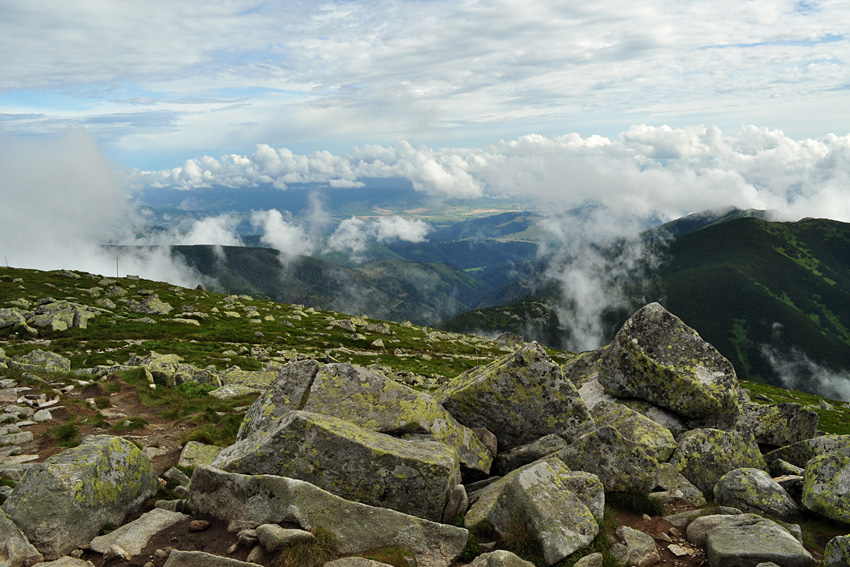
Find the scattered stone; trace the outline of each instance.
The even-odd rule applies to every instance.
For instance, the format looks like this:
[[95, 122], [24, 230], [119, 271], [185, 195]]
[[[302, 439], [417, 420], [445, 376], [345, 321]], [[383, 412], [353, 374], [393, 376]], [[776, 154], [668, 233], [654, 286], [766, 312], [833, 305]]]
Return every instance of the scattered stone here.
[[98, 536], [91, 540], [90, 547], [95, 552], [104, 554], [113, 546], [117, 546], [124, 550], [129, 558], [140, 555], [151, 539], [161, 532], [168, 530], [177, 523], [189, 518], [187, 515], [156, 508], [144, 514], [136, 520], [122, 526], [102, 536]]
[[638, 530], [626, 526], [622, 526], [616, 529], [616, 535], [621, 539], [628, 550], [628, 558], [626, 562], [628, 565], [638, 567], [648, 567], [662, 561], [658, 553], [654, 539], [650, 536]]
[[301, 543], [309, 543], [315, 541], [315, 536], [308, 531], [297, 529], [287, 529], [275, 524], [264, 524], [257, 527], [255, 531], [259, 542], [269, 553], [276, 553], [285, 547]]
[[534, 567], [534, 564], [524, 560], [511, 552], [503, 550], [498, 550], [489, 553], [485, 553], [475, 558], [467, 567]]
[[765, 514], [771, 517], [787, 521], [795, 519], [800, 515], [800, 510], [785, 490], [777, 483], [763, 470], [752, 468], [742, 468], [731, 471], [720, 478], [714, 489], [715, 502], [720, 505], [738, 508], [744, 512]]
[[190, 532], [200, 532], [209, 529], [211, 525], [209, 521], [205, 520], [193, 520], [189, 523], [188, 530]]

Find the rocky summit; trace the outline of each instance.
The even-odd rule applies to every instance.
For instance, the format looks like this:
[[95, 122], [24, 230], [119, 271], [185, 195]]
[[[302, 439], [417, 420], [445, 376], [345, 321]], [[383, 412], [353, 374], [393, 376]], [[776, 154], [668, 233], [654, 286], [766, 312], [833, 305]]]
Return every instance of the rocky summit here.
[[82, 273], [0, 269], [0, 564], [15, 567], [50, 566], [405, 567], [651, 566], [716, 567], [850, 565], [850, 441], [847, 405], [738, 381], [733, 366], [686, 324], [656, 302], [637, 311], [601, 350], [567, 354], [513, 337], [508, 343], [242, 296], [226, 296], [132, 278], [108, 278]]

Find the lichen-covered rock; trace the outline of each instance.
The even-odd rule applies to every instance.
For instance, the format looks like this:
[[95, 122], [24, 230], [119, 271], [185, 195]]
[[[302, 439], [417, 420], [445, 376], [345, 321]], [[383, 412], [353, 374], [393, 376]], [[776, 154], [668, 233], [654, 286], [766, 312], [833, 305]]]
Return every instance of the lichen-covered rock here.
[[28, 323], [35, 327], [49, 327], [54, 331], [63, 331], [69, 328], [87, 328], [87, 322], [95, 317], [98, 312], [97, 308], [61, 300], [42, 304], [36, 307]]
[[850, 536], [838, 536], [831, 539], [827, 544], [824, 551], [823, 560], [824, 567], [845, 567], [850, 565]]
[[795, 403], [764, 404], [748, 403], [743, 406], [746, 419], [751, 426], [757, 442], [771, 446], [782, 447], [815, 437], [817, 433], [818, 415], [814, 410]]
[[498, 454], [494, 460], [492, 473], [502, 476], [513, 470], [530, 463], [557, 452], [569, 446], [567, 442], [556, 434], [550, 434], [528, 444], [517, 447], [507, 452]]
[[813, 567], [816, 563], [813, 557], [793, 535], [773, 521], [763, 518], [757, 518], [744, 522], [728, 522], [708, 531], [706, 535], [706, 547], [710, 567], [749, 567], [764, 562], [773, 562], [784, 567]]
[[267, 475], [242, 475], [202, 466], [195, 470], [192, 480], [190, 504], [201, 514], [208, 514], [228, 523], [228, 531], [235, 532], [271, 523], [283, 524], [292, 523], [306, 530], [321, 528], [329, 531], [335, 536], [338, 554], [352, 554], [380, 547], [403, 546], [413, 554], [419, 567], [449, 567], [460, 555], [469, 537], [466, 529], [433, 522], [392, 510], [348, 501], [301, 480]]
[[154, 509], [144, 514], [137, 519], [118, 528], [106, 534], [98, 536], [91, 540], [89, 548], [98, 553], [104, 554], [108, 552], [111, 547], [117, 545], [131, 557], [140, 555], [151, 539], [160, 533], [170, 529], [176, 524], [191, 517], [181, 513], [160, 509]]
[[7, 565], [11, 567], [29, 567], [35, 564], [43, 561], [43, 555], [29, 542], [27, 538], [8, 517], [0, 508], [0, 564]]
[[559, 366], [551, 360], [542, 347], [536, 343], [530, 343], [514, 353], [505, 356], [490, 364], [467, 371], [441, 387], [434, 395], [459, 422], [469, 427], [485, 427], [497, 436], [500, 448], [507, 450], [526, 444], [553, 432], [569, 442], [593, 428], [593, 422], [588, 410], [573, 384], [564, 377]]
[[475, 558], [467, 567], [534, 567], [534, 564], [524, 560], [513, 553], [505, 550], [498, 550], [489, 553], [485, 553]]
[[607, 392], [618, 397], [632, 397], [641, 399], [671, 410], [685, 417], [725, 428], [733, 427], [740, 414], [738, 382], [732, 364], [692, 329], [657, 303], [651, 303], [638, 311], [620, 328], [603, 358], [599, 380]]
[[617, 402], [635, 411], [657, 423], [669, 431], [676, 438], [683, 433], [691, 428], [683, 417], [669, 410], [643, 400], [633, 399], [621, 399]]
[[107, 525], [119, 525], [159, 488], [158, 479], [150, 459], [135, 445], [119, 437], [103, 436], [88, 436], [81, 445], [65, 451], [29, 468], [3, 505], [3, 510], [47, 559], [55, 559], [83, 544], [87, 544]]
[[161, 300], [156, 294], [153, 294], [148, 296], [141, 302], [132, 301], [128, 306], [128, 311], [137, 313], [148, 314], [158, 314], [162, 315], [170, 313], [173, 309], [171, 305]]
[[591, 474], [571, 472], [558, 458], [550, 457], [515, 470], [482, 490], [468, 511], [464, 521], [466, 527], [470, 529], [490, 528], [501, 535], [508, 533], [517, 525], [524, 526], [541, 547], [547, 564], [554, 564], [577, 550], [589, 545], [598, 534], [599, 528], [595, 517], [588, 504], [596, 510], [600, 516], [604, 507], [604, 490], [601, 482]]
[[849, 450], [843, 450], [821, 455], [811, 459], [806, 467], [804, 478], [802, 502], [802, 507], [831, 519], [850, 524], [850, 461]]
[[32, 372], [45, 372], [66, 373], [70, 371], [71, 365], [70, 360], [58, 354], [51, 352], [37, 349], [26, 354], [13, 357], [9, 363], [9, 367]]
[[239, 440], [254, 432], [270, 427], [273, 422], [295, 410], [302, 410], [343, 419], [371, 431], [391, 433], [395, 436], [429, 439], [443, 443], [456, 450], [463, 470], [487, 474], [492, 463], [492, 454], [473, 431], [457, 422], [444, 407], [429, 395], [393, 381], [378, 373], [361, 367], [336, 363], [321, 365], [314, 361], [303, 361], [286, 364], [272, 385], [250, 408], [239, 431]]
[[23, 312], [16, 308], [0, 308], [0, 329], [26, 325], [26, 318]]
[[150, 372], [157, 384], [174, 387], [186, 382], [192, 381], [195, 375], [201, 370], [194, 365], [182, 362], [182, 357], [175, 354], [161, 354], [151, 351], [143, 357], [135, 356], [131, 357], [128, 363], [129, 366], [141, 366]]
[[655, 540], [649, 535], [628, 526], [622, 526], [616, 529], [617, 537], [622, 540], [628, 551], [627, 565], [638, 567], [648, 567], [660, 562], [661, 558], [656, 547]]
[[603, 426], [584, 435], [556, 454], [571, 469], [589, 472], [598, 476], [607, 491], [633, 491], [648, 492], [655, 486], [657, 474], [658, 461], [650, 456], [640, 445], [625, 437], [615, 429], [609, 426]]
[[660, 487], [669, 492], [679, 490], [682, 494], [682, 499], [696, 506], [703, 506], [707, 503], [702, 492], [688, 480], [678, 472], [674, 466], [669, 463], [660, 463], [658, 467], [656, 486]]
[[188, 441], [184, 446], [182, 450], [177, 465], [185, 467], [196, 467], [202, 465], [211, 465], [223, 448], [212, 445], [204, 444], [194, 441]]
[[824, 435], [804, 440], [769, 452], [764, 455], [765, 460], [770, 464], [777, 459], [782, 459], [798, 467], [805, 468], [810, 460], [818, 455], [850, 448], [850, 435]]
[[635, 442], [651, 456], [660, 462], [666, 462], [676, 449], [677, 444], [670, 431], [661, 425], [639, 413], [619, 403], [608, 401], [601, 401], [590, 412], [597, 426], [611, 426], [627, 438]]
[[752, 435], [744, 431], [734, 431], [730, 432], [708, 428], [688, 431], [680, 437], [678, 447], [669, 461], [680, 473], [705, 494], [709, 494], [719, 479], [727, 473], [735, 469], [748, 467], [766, 470], [767, 466]]
[[444, 444], [421, 440], [404, 440], [361, 428], [349, 422], [326, 415], [295, 411], [276, 421], [270, 429], [256, 432], [222, 451], [212, 465], [226, 471], [247, 474], [270, 474], [303, 480], [350, 500], [389, 508], [435, 521], [440, 521], [451, 491], [461, 481], [456, 451]]
[[[243, 370], [237, 367], [232, 367], [218, 373], [218, 377], [222, 385], [227, 386], [245, 386], [262, 391], [268, 388], [277, 379], [278, 371], [258, 370]], [[196, 374], [195, 381], [200, 381]]]
[[785, 490], [778, 484], [764, 470], [752, 468], [742, 468], [731, 471], [720, 478], [714, 488], [715, 502], [721, 505], [734, 507], [748, 513], [759, 513], [786, 521], [793, 520], [799, 516], [800, 510]]

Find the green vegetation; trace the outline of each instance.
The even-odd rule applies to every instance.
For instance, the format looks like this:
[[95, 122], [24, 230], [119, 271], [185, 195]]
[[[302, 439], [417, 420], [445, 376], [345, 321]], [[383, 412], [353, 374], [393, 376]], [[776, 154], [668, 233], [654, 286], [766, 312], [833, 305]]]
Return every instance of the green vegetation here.
[[59, 425], [53, 427], [49, 430], [49, 434], [53, 436], [60, 445], [67, 447], [73, 447], [79, 445], [79, 427], [75, 424], [70, 422]]
[[281, 550], [271, 563], [271, 567], [321, 567], [333, 556], [336, 546], [335, 536], [329, 531], [320, 528], [311, 531], [316, 539], [310, 542], [294, 544]]
[[616, 509], [628, 511], [638, 515], [660, 516], [665, 514], [665, 509], [664, 505], [661, 501], [647, 493], [639, 492], [607, 492], [605, 498], [606, 503]]
[[[741, 380], [740, 382], [743, 388], [749, 393], [751, 398], [757, 403], [795, 403], [807, 406], [819, 415], [818, 429], [830, 434], [850, 435], [850, 408], [846, 402], [825, 399], [814, 394], [792, 390], [785, 389], [778, 386]], [[820, 405], [821, 399], [832, 405], [834, 409], [823, 409]], [[754, 397], [759, 394], [765, 396], [772, 401], [768, 402]]]
[[383, 563], [396, 567], [408, 567], [415, 564], [415, 556], [406, 548], [399, 546], [392, 546], [368, 550], [357, 554], [356, 556]]

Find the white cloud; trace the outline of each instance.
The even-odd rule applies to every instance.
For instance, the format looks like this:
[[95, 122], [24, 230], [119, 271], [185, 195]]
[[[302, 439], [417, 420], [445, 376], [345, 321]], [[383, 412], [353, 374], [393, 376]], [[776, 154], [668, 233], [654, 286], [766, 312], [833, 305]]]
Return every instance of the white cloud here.
[[254, 226], [263, 229], [261, 241], [284, 255], [289, 256], [309, 255], [315, 248], [315, 244], [313, 240], [304, 229], [285, 218], [279, 210], [268, 210], [266, 211], [256, 211], [252, 214], [251, 222]]
[[386, 243], [398, 240], [409, 242], [424, 242], [431, 227], [423, 221], [418, 219], [408, 219], [396, 215], [365, 220], [355, 217], [342, 220], [328, 239], [327, 246], [330, 251], [348, 252], [355, 261], [362, 260], [362, 255], [367, 249], [370, 241], [381, 243]]
[[241, 246], [242, 242], [236, 231], [239, 220], [234, 214], [226, 214], [213, 217], [207, 217], [203, 219], [193, 221], [191, 229], [186, 233], [175, 237], [172, 242], [173, 244], [192, 245]]

